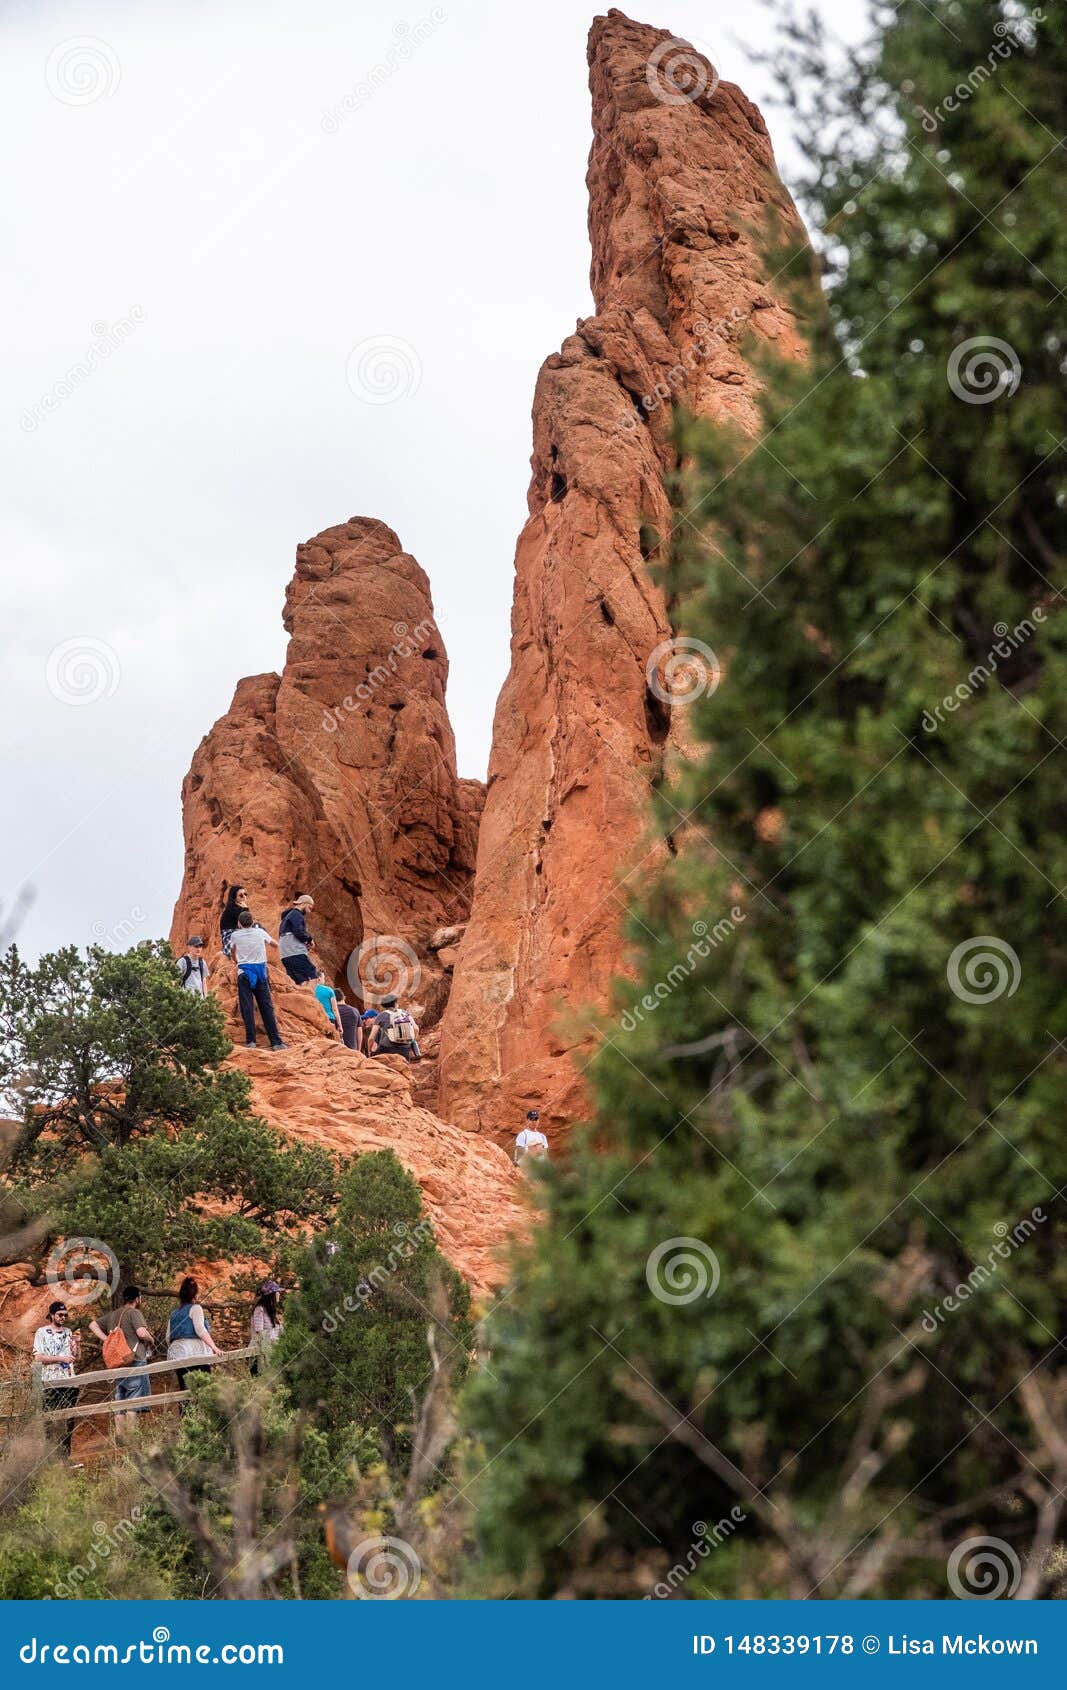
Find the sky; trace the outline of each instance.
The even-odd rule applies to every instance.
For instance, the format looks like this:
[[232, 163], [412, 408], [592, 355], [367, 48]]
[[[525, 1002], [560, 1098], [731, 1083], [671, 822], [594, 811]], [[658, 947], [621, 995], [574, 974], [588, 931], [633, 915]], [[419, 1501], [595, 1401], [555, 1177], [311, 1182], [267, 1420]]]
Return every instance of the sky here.
[[[27, 956], [71, 942], [120, 949], [167, 931], [182, 871], [180, 785], [197, 743], [229, 705], [237, 678], [282, 667], [286, 640], [279, 614], [297, 543], [356, 514], [386, 520], [428, 573], [451, 665], [448, 699], [462, 775], [485, 775], [494, 703], [507, 670], [514, 545], [526, 513], [532, 393], [539, 364], [590, 310], [584, 176], [591, 130], [584, 40], [595, 9], [587, 1], [323, 0], [0, 0], [0, 113], [9, 258], [0, 286], [7, 326], [3, 412], [5, 613], [0, 624], [0, 717], [6, 824], [0, 832], [0, 902]], [[692, 42], [764, 107], [786, 181], [796, 160], [781, 114], [766, 106], [770, 75], [755, 59], [774, 40], [774, 6], [631, 0], [630, 14]], [[816, 0], [816, 8], [846, 40], [863, 34], [864, 0]]]

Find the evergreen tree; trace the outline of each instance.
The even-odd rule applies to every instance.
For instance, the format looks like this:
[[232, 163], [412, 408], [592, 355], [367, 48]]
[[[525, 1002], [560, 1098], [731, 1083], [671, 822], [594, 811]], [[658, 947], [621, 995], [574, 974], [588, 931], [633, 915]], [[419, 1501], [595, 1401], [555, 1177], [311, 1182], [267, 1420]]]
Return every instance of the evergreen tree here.
[[166, 944], [145, 944], [121, 956], [93, 947], [81, 955], [72, 947], [45, 956], [31, 969], [11, 949], [0, 963], [0, 1081], [15, 1101], [22, 1124], [8, 1169], [9, 1204], [22, 1224], [11, 1246], [24, 1248], [27, 1234], [42, 1253], [31, 1218], [48, 1215], [46, 1238], [83, 1237], [107, 1247], [127, 1280], [172, 1267], [175, 1260], [271, 1252], [276, 1231], [332, 1216], [339, 1176], [335, 1158], [320, 1148], [288, 1144], [249, 1108], [250, 1088], [245, 1076], [218, 1066], [229, 1049], [220, 1006], [183, 990]]
[[835, 72], [816, 29], [796, 27], [791, 44], [793, 99], [809, 149], [812, 223], [824, 231], [829, 313], [805, 372], [774, 371], [760, 446], [687, 423], [672, 578], [685, 632], [713, 650], [690, 718], [708, 750], [655, 796], [657, 822], [679, 852], [636, 907], [630, 934], [643, 959], [640, 983], [622, 988], [595, 1072], [598, 1154], [580, 1146], [544, 1185], [547, 1215], [493, 1324], [493, 1376], [477, 1381], [467, 1416], [482, 1449], [478, 1502], [487, 1589], [534, 1595], [950, 1595], [968, 1587], [973, 1538], [994, 1537], [1000, 1589], [1055, 1594], [1067, 1454], [1063, 1352], [1067, 971], [1061, 890], [1067, 886], [1063, 514], [1065, 203], [1059, 149], [1067, 39], [1062, 7], [1022, 22], [1022, 8], [993, 0], [878, 5], [871, 49]]
[[[293, 1261], [299, 1290], [290, 1301], [276, 1355], [294, 1403], [313, 1415], [316, 1426], [344, 1444], [354, 1424], [377, 1435], [382, 1452], [401, 1468], [410, 1450], [411, 1428], [433, 1369], [426, 1331], [432, 1326], [438, 1346], [462, 1359], [455, 1376], [463, 1377], [472, 1343], [469, 1287], [439, 1252], [419, 1187], [391, 1150], [359, 1155], [342, 1177], [335, 1225]], [[436, 1277], [442, 1277], [448, 1315], [443, 1320], [432, 1313]]]

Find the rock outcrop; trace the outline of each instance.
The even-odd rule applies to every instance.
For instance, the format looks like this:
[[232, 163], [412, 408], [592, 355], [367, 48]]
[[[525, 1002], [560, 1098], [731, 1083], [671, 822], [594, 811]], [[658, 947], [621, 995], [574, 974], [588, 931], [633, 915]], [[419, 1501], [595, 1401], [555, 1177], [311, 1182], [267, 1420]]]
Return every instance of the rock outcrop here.
[[463, 921], [469, 908], [478, 819], [483, 795], [481, 783], [457, 778], [454, 740], [444, 702], [448, 663], [424, 572], [383, 522], [355, 517], [298, 547], [296, 570], [286, 594], [284, 622], [291, 638], [282, 675], [256, 676], [239, 682], [230, 710], [201, 741], [182, 789], [186, 870], [171, 932], [179, 952], [190, 932], [202, 932], [215, 952], [224, 889], [234, 880], [246, 885], [254, 913], [276, 935], [279, 911], [302, 890], [316, 899], [311, 925], [327, 975], [343, 984], [349, 954], [362, 947], [358, 971], [373, 993], [396, 989], [421, 1001], [428, 1025], [439, 1015], [446, 991], [444, 971], [426, 942], [438, 928]]
[[369, 1059], [317, 1040], [285, 1052], [237, 1050], [231, 1060], [250, 1077], [254, 1110], [290, 1137], [349, 1154], [392, 1148], [420, 1185], [442, 1251], [482, 1297], [503, 1281], [503, 1249], [529, 1225], [530, 1211], [522, 1199], [523, 1182], [503, 1149], [444, 1121], [413, 1101], [412, 1083], [419, 1070], [397, 1057]]
[[760, 380], [741, 341], [774, 346], [785, 357], [803, 356], [803, 337], [782, 290], [768, 274], [762, 239], [777, 222], [777, 238], [804, 241], [795, 210], [777, 175], [767, 131], [756, 108], [685, 43], [612, 12], [592, 25], [589, 48], [594, 137], [588, 174], [595, 311], [542, 367], [534, 397], [530, 517], [518, 541], [510, 671], [497, 707], [471, 918], [458, 951], [442, 1034], [440, 1112], [505, 1144], [533, 1105], [553, 1138], [583, 1114], [581, 1067], [590, 1042], [560, 1011], [605, 1007], [612, 978], [627, 970], [620, 926], [629, 877], [651, 870], [664, 843], [648, 837], [648, 798], [669, 754], [685, 748], [684, 712], [671, 708], [677, 686], [690, 691], [701, 655], [687, 656], [653, 569], [672, 522], [664, 477], [674, 464], [671, 441], [673, 405], [753, 431], [758, 425]]

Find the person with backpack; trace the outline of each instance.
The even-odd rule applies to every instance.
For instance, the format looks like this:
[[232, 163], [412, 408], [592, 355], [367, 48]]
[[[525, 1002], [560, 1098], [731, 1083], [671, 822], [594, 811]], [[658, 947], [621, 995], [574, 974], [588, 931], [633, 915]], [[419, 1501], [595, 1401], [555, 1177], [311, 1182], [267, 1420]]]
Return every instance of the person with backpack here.
[[201, 936], [189, 936], [186, 952], [178, 960], [176, 965], [184, 989], [202, 997], [206, 997], [206, 983], [210, 971], [203, 957], [204, 942]]
[[282, 1040], [277, 1026], [267, 969], [267, 943], [276, 944], [274, 938], [255, 922], [250, 911], [244, 908], [231, 935], [230, 953], [237, 966], [238, 999], [246, 1035], [246, 1046], [254, 1049], [256, 1045], [255, 1007], [259, 1008], [260, 1016], [272, 1049], [276, 1051], [288, 1048]]
[[314, 994], [324, 1012], [333, 1032], [340, 1039], [344, 1036], [341, 1021], [337, 1013], [337, 994], [334, 988], [328, 984], [324, 971], [318, 970], [315, 976], [317, 982], [314, 989]]
[[241, 913], [248, 910], [248, 897], [244, 886], [233, 884], [228, 890], [220, 919], [220, 930], [223, 953], [230, 957], [232, 937], [238, 925]]
[[371, 1030], [368, 1054], [372, 1056], [390, 1053], [401, 1055], [409, 1062], [418, 1061], [422, 1055], [417, 1042], [418, 1028], [409, 1010], [399, 1009], [396, 995], [389, 995], [382, 998], [376, 1021]]
[[[43, 1392], [43, 1407], [45, 1412], [74, 1408], [78, 1404], [79, 1388], [66, 1382], [74, 1379], [80, 1352], [80, 1335], [69, 1328], [67, 1305], [61, 1301], [54, 1301], [49, 1306], [47, 1323], [36, 1330], [33, 1347], [33, 1362], [39, 1366]], [[67, 1419], [63, 1439], [63, 1448], [70, 1461], [75, 1420]]]
[[[210, 1322], [198, 1300], [198, 1283], [193, 1277], [186, 1277], [179, 1287], [177, 1307], [171, 1312], [168, 1323], [167, 1360], [194, 1361], [209, 1355], [222, 1355], [222, 1351], [215, 1342], [210, 1333]], [[184, 1390], [187, 1376], [192, 1371], [209, 1371], [202, 1367], [190, 1366], [176, 1370], [178, 1391]], [[179, 1407], [184, 1412], [184, 1403]]]
[[306, 912], [313, 909], [314, 901], [309, 894], [301, 894], [282, 914], [279, 929], [279, 957], [286, 972], [296, 985], [304, 985], [318, 976], [318, 969], [310, 958], [309, 951], [314, 942], [307, 928]]
[[[103, 1365], [110, 1369], [128, 1368], [139, 1362], [149, 1362], [154, 1352], [154, 1338], [144, 1321], [140, 1306], [141, 1292], [137, 1285], [129, 1285], [123, 1290], [121, 1308], [113, 1310], [90, 1322], [90, 1329], [103, 1343]], [[151, 1395], [151, 1379], [142, 1371], [115, 1381], [115, 1401], [134, 1400]], [[132, 1413], [147, 1412], [147, 1408], [137, 1408], [116, 1416], [116, 1431], [121, 1438], [132, 1424]]]
[[548, 1160], [548, 1139], [538, 1128], [540, 1116], [538, 1110], [531, 1110], [527, 1112], [524, 1126], [517, 1135], [515, 1143], [514, 1158], [515, 1165], [519, 1166], [529, 1158]]

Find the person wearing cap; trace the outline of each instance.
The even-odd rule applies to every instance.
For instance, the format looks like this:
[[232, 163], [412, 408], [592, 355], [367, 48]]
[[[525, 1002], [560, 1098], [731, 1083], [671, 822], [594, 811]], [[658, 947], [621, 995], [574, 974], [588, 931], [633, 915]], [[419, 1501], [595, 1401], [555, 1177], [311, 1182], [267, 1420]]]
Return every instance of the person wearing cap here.
[[[33, 1363], [40, 1365], [44, 1412], [74, 1408], [78, 1402], [79, 1389], [64, 1382], [73, 1379], [80, 1353], [80, 1335], [69, 1328], [67, 1305], [61, 1301], [52, 1301], [48, 1311], [48, 1322], [36, 1330], [33, 1347]], [[69, 1460], [75, 1421], [69, 1418], [64, 1426], [63, 1447]]]
[[314, 943], [307, 927], [307, 912], [314, 908], [314, 899], [304, 892], [298, 896], [289, 907], [282, 912], [279, 930], [279, 957], [286, 972], [296, 985], [302, 985], [317, 978], [319, 969], [310, 959], [309, 952]]
[[548, 1139], [539, 1129], [538, 1124], [540, 1117], [539, 1110], [529, 1110], [526, 1115], [524, 1126], [517, 1135], [515, 1143], [514, 1160], [516, 1166], [520, 1165], [529, 1157], [542, 1160], [548, 1157]]
[[417, 1041], [418, 1028], [410, 1012], [399, 1009], [397, 996], [391, 994], [383, 997], [374, 1022], [369, 1023], [367, 1054], [371, 1056], [390, 1054], [402, 1055], [410, 1063], [422, 1058]]
[[[265, 1356], [274, 1342], [280, 1337], [283, 1325], [277, 1301], [283, 1289], [277, 1281], [269, 1279], [261, 1285], [260, 1292], [252, 1311], [250, 1333], [250, 1346]], [[254, 1377], [258, 1373], [258, 1357], [253, 1361], [251, 1370]]]
[[198, 934], [188, 937], [186, 951], [178, 960], [176, 964], [183, 987], [187, 990], [202, 997], [206, 997], [206, 983], [210, 971], [203, 957], [204, 941]]

